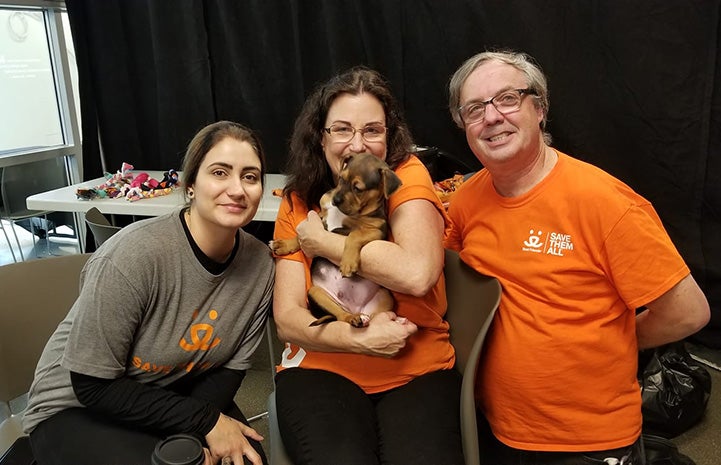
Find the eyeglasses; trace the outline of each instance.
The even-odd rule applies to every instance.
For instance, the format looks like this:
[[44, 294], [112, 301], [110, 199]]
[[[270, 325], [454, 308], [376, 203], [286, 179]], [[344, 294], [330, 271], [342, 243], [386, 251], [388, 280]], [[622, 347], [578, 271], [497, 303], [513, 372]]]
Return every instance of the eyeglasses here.
[[485, 116], [487, 104], [492, 104], [497, 111], [504, 115], [517, 111], [520, 107], [524, 95], [537, 95], [537, 91], [527, 88], [525, 89], [515, 89], [504, 91], [485, 101], [472, 101], [458, 108], [460, 116], [465, 125], [481, 121]]
[[356, 133], [359, 132], [363, 140], [367, 142], [377, 142], [382, 141], [386, 132], [387, 128], [380, 125], [371, 125], [361, 128], [355, 128], [349, 125], [343, 124], [335, 124], [323, 129], [329, 135], [333, 142], [346, 143], [352, 140]]

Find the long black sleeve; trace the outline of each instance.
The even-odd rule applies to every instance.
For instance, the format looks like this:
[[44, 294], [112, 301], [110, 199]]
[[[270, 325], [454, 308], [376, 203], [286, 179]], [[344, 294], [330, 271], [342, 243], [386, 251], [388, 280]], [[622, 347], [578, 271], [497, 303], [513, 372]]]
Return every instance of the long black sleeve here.
[[245, 372], [219, 368], [180, 386], [181, 395], [172, 388], [166, 389], [147, 385], [125, 378], [107, 380], [70, 371], [74, 391], [79, 401], [88, 408], [136, 426], [158, 430], [170, 433], [195, 433], [204, 436], [214, 427], [222, 411], [230, 404], [242, 381]]
[[194, 398], [206, 401], [213, 405], [220, 410], [224, 412], [229, 408], [245, 376], [246, 371], [240, 370], [233, 370], [225, 368], [219, 368], [193, 380], [189, 387], [188, 395]]

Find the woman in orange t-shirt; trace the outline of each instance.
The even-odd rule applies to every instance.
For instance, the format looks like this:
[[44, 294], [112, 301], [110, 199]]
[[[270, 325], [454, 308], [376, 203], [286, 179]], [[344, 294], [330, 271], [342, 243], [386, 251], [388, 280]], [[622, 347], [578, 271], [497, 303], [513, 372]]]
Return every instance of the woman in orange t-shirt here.
[[[291, 141], [287, 183], [275, 228], [275, 240], [298, 236], [303, 250], [277, 259], [274, 311], [279, 337], [287, 343], [276, 379], [276, 397], [280, 430], [287, 451], [295, 463], [364, 464], [383, 463], [406, 464], [430, 463], [463, 464], [459, 416], [460, 375], [453, 369], [455, 355], [449, 340], [448, 325], [443, 318], [446, 309], [442, 243], [445, 226], [445, 212], [432, 187], [430, 176], [418, 159], [408, 153], [412, 138], [386, 82], [379, 74], [366, 68], [353, 68], [321, 86], [308, 98], [297, 120]], [[310, 284], [310, 264], [314, 256], [323, 256], [338, 265], [346, 237], [326, 231], [317, 213], [321, 195], [335, 185], [342, 161], [347, 155], [368, 152], [386, 161], [403, 183], [388, 199], [389, 239], [371, 242], [362, 249], [359, 274], [392, 290], [396, 303], [393, 311], [375, 315], [365, 328], [355, 328], [344, 322], [333, 322], [317, 327], [308, 327], [315, 320], [308, 308], [306, 294]]]

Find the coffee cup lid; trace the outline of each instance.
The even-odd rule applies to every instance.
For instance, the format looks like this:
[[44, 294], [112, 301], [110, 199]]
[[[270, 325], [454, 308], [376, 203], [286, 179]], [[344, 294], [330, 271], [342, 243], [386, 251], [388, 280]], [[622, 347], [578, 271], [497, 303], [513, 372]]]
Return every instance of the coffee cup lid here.
[[204, 460], [203, 446], [198, 439], [191, 435], [185, 434], [178, 434], [170, 436], [163, 440], [158, 442], [152, 456], [152, 465], [201, 465]]

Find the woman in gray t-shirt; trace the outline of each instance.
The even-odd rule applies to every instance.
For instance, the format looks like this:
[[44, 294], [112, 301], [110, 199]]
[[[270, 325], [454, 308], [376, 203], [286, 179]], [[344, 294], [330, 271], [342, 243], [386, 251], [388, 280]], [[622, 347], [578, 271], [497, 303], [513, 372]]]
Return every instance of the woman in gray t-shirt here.
[[170, 214], [137, 222], [122, 229], [98, 249], [82, 271], [80, 296], [48, 342], [37, 368], [24, 421], [37, 462], [41, 465], [62, 464], [115, 464], [148, 463], [156, 441], [175, 433], [195, 434], [206, 445], [206, 465], [230, 456], [234, 463], [267, 463], [259, 442], [263, 438], [253, 430], [233, 400], [262, 336], [272, 298], [274, 264], [267, 246], [240, 229], [252, 220], [261, 200], [265, 158], [258, 139], [250, 130], [238, 124], [224, 121], [205, 126], [191, 141], [184, 159], [183, 174], [187, 206]]

